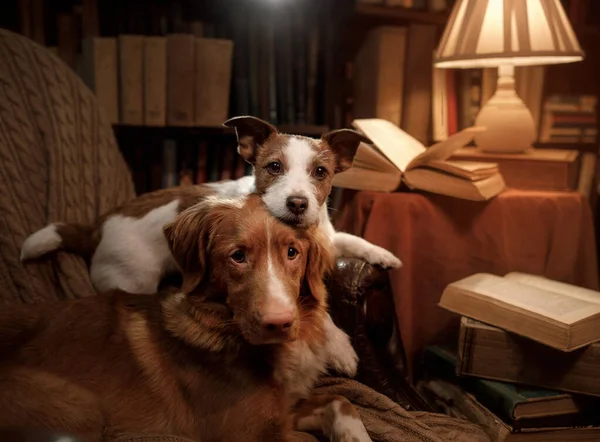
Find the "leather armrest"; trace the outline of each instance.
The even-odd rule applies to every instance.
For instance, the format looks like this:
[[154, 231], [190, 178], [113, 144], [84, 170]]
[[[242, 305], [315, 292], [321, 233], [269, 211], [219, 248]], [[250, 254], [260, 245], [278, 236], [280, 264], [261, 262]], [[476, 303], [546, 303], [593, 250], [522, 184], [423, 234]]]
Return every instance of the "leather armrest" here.
[[406, 363], [404, 348], [397, 324], [395, 309], [388, 272], [381, 267], [373, 266], [362, 260], [353, 258], [338, 258], [334, 268], [327, 280], [330, 310], [333, 321], [351, 337], [353, 345], [360, 359], [357, 380], [386, 395], [407, 409], [416, 410], [431, 411], [431, 407], [406, 379], [405, 367]]
[[354, 258], [338, 258], [335, 267], [328, 279], [329, 302], [331, 314], [334, 322], [353, 338], [363, 332], [376, 349], [393, 354], [397, 360], [393, 362], [402, 370], [404, 366], [404, 354], [402, 342], [397, 329], [394, 303], [391, 291], [388, 272], [380, 267], [371, 265], [362, 260]]

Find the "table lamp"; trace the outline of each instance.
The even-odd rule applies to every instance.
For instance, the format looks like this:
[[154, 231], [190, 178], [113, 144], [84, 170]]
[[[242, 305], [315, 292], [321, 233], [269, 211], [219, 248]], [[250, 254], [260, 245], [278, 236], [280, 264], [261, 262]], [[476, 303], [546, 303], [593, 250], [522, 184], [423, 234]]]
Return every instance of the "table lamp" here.
[[514, 66], [524, 66], [566, 63], [582, 60], [584, 55], [566, 15], [559, 0], [457, 0], [454, 6], [434, 57], [434, 65], [438, 68], [477, 68], [498, 67], [498, 79], [496, 92], [481, 109], [474, 124], [488, 129], [475, 136], [475, 144], [483, 152], [521, 153], [531, 149], [537, 133], [531, 112], [515, 91]]

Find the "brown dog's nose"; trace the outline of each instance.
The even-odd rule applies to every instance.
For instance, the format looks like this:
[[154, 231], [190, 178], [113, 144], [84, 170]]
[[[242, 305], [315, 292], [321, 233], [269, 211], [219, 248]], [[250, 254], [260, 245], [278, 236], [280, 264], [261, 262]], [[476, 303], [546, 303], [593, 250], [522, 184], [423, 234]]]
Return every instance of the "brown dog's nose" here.
[[307, 209], [308, 205], [308, 200], [306, 197], [298, 196], [291, 196], [286, 199], [286, 204], [289, 210], [294, 214], [299, 215], [303, 213]]
[[262, 327], [267, 333], [276, 335], [288, 333], [291, 329], [294, 322], [294, 317], [292, 309], [265, 313], [262, 319]]

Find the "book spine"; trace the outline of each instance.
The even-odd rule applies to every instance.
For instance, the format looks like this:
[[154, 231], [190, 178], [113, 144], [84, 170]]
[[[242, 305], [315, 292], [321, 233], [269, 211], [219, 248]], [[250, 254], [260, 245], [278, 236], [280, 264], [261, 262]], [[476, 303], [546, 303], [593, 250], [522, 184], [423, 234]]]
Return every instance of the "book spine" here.
[[524, 384], [561, 391], [600, 396], [600, 377], [598, 373], [600, 366], [600, 345], [594, 344], [582, 349], [566, 353], [506, 332], [494, 327], [482, 327], [462, 322], [459, 347], [463, 351], [458, 354], [457, 373], [462, 376], [474, 376], [494, 380]]
[[166, 99], [167, 77], [166, 66], [167, 62], [166, 51], [166, 38], [162, 37], [146, 37], [144, 41], [144, 124], [148, 126], [166, 126]]
[[119, 124], [119, 118], [118, 61], [118, 47], [116, 38], [110, 38], [90, 37], [82, 41], [82, 52], [84, 80], [88, 86], [95, 93], [97, 101], [105, 116], [110, 124]]
[[57, 19], [57, 31], [58, 49], [59, 57], [70, 67], [75, 70], [76, 66], [77, 47], [78, 41], [76, 33], [76, 29], [75, 16], [72, 14], [68, 14], [58, 14]]
[[427, 376], [439, 377], [450, 382], [458, 383], [470, 392], [484, 405], [500, 415], [508, 422], [514, 421], [514, 410], [516, 405], [524, 400], [519, 394], [509, 388], [498, 382], [471, 378], [463, 379], [458, 378], [457, 373], [460, 367], [460, 361], [453, 355], [443, 348], [436, 346], [430, 346], [425, 349], [425, 358], [424, 358]]
[[119, 35], [119, 59], [120, 73], [121, 95], [120, 99], [121, 109], [121, 123], [129, 125], [143, 125], [143, 47], [144, 37], [136, 35]]
[[194, 104], [195, 90], [194, 73], [195, 65], [194, 61], [195, 47], [194, 36], [190, 34], [172, 34], [167, 37], [167, 119], [168, 125], [175, 126], [194, 126]]
[[197, 126], [220, 126], [228, 118], [232, 65], [233, 41], [218, 39], [196, 39], [195, 66], [196, 81], [195, 102], [195, 122]]
[[445, 69], [446, 76], [446, 80], [447, 84], [446, 88], [447, 98], [448, 131], [448, 135], [452, 135], [458, 132], [458, 109], [457, 94], [456, 75], [453, 69]]
[[196, 175], [196, 184], [202, 184], [207, 182], [207, 160], [208, 158], [207, 145], [205, 141], [200, 141], [198, 148], [197, 160]]
[[307, 61], [307, 92], [306, 115], [307, 124], [316, 124], [316, 104], [317, 100], [316, 93], [317, 88], [318, 66], [319, 40], [319, 35], [318, 28], [313, 28], [309, 35]]
[[174, 140], [166, 139], [163, 144], [163, 179], [162, 188], [168, 188], [176, 186], [178, 184], [177, 171], [177, 145]]

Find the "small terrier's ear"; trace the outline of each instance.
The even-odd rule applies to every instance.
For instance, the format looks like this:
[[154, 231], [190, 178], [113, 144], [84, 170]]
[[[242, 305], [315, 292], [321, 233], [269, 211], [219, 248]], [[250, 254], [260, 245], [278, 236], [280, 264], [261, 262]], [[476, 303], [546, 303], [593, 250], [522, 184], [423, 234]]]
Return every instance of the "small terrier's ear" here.
[[349, 129], [338, 129], [330, 132], [322, 136], [322, 141], [328, 144], [336, 158], [336, 173], [342, 172], [351, 167], [358, 148], [361, 142], [368, 144], [373, 144], [369, 138], [356, 131]]
[[223, 123], [225, 127], [235, 128], [238, 144], [238, 152], [248, 163], [253, 164], [255, 163], [258, 150], [265, 141], [273, 134], [278, 133], [277, 128], [265, 121], [255, 117], [249, 116], [238, 116], [230, 119]]

